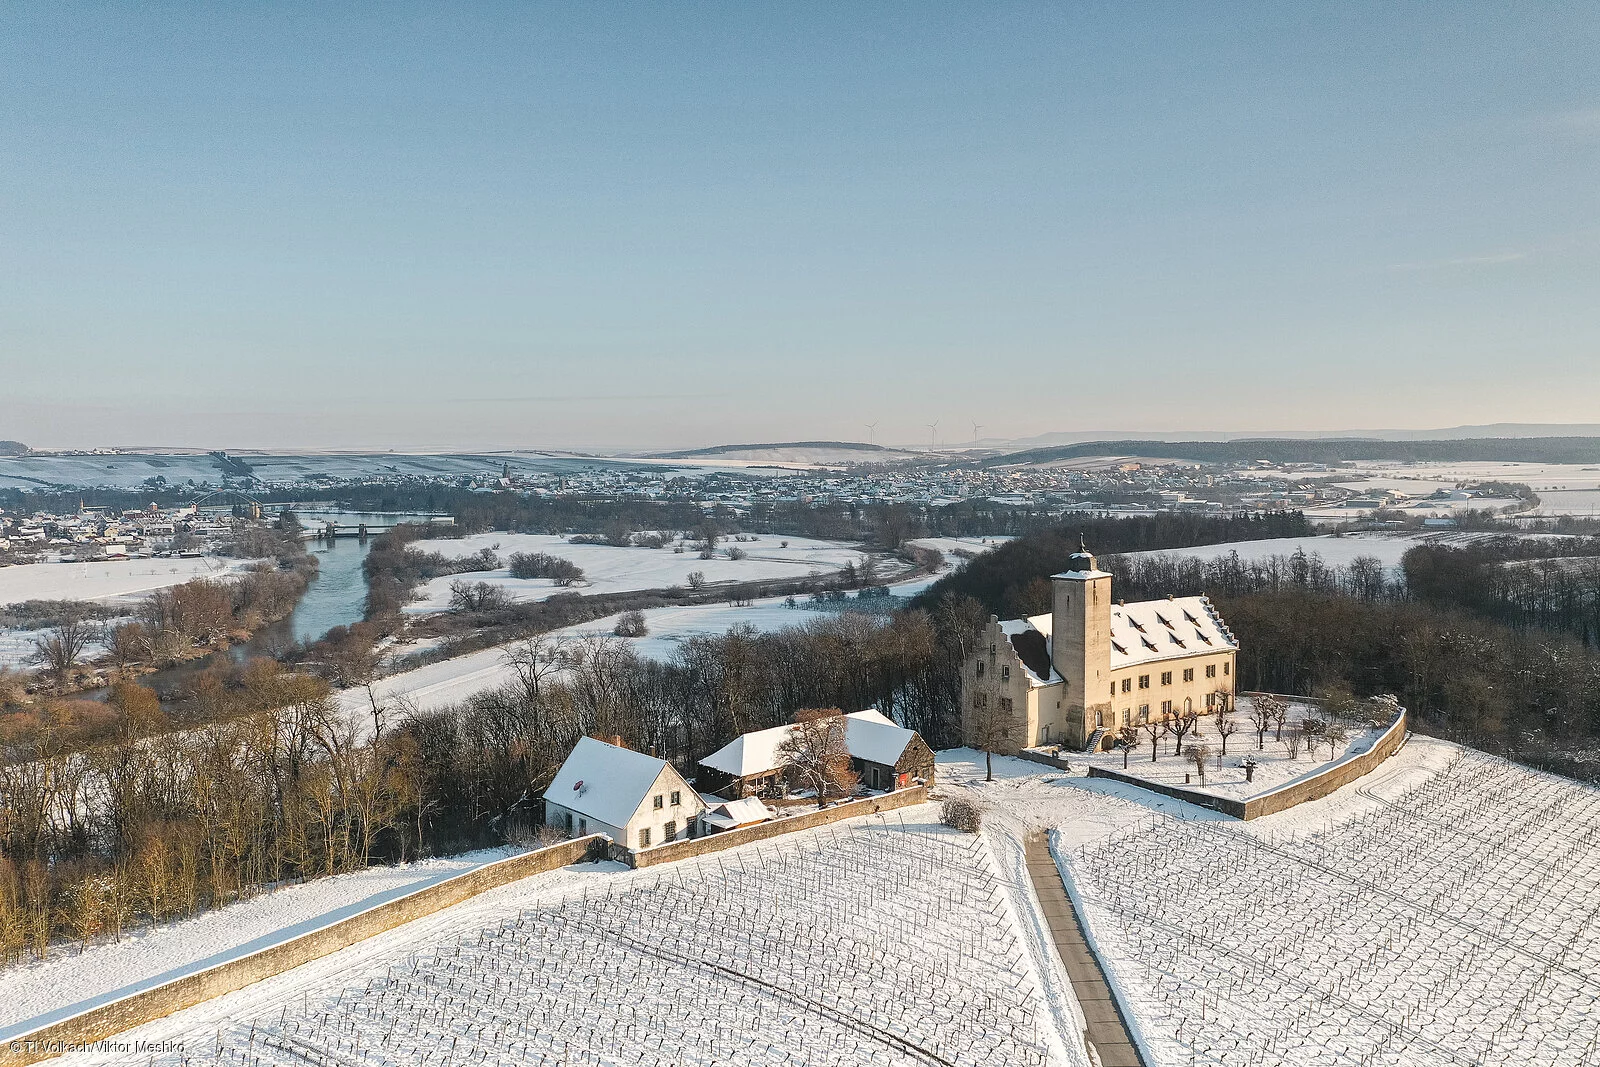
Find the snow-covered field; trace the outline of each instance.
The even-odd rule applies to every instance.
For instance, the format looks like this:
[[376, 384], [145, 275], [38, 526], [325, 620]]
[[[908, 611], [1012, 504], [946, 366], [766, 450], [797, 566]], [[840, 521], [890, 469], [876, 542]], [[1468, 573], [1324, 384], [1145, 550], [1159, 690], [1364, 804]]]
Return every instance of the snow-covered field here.
[[145, 559], [96, 563], [37, 563], [0, 567], [0, 606], [31, 600], [82, 600], [106, 603], [127, 600], [153, 590], [183, 583], [197, 577], [221, 577], [241, 569], [251, 561], [204, 557], [200, 558]]
[[1600, 791], [1439, 741], [1413, 737], [1401, 751], [1364, 779], [1322, 799], [1247, 824], [1117, 783], [1066, 776], [1014, 760], [996, 759], [996, 782], [984, 784], [981, 753], [941, 753], [941, 782], [985, 799], [997, 824], [1013, 821], [1057, 827], [1058, 854], [1075, 885], [1112, 978], [1128, 995], [1155, 1066], [1223, 1065], [1576, 1065], [1600, 1063], [1600, 826]]
[[494, 849], [403, 865], [377, 868], [289, 886], [202, 915], [123, 937], [120, 941], [95, 944], [82, 951], [69, 947], [56, 950], [49, 958], [0, 970], [0, 1042], [135, 991], [275, 944], [512, 854], [508, 850]]
[[[715, 636], [746, 624], [763, 633], [801, 625], [828, 616], [805, 608], [787, 608], [784, 597], [769, 597], [738, 606], [722, 603], [646, 610], [647, 636], [627, 639], [641, 658], [670, 659], [685, 639], [696, 635]], [[374, 684], [373, 692], [381, 702], [401, 702], [420, 711], [459, 703], [474, 694], [505, 684], [512, 676], [505, 663], [505, 648], [496, 647], [389, 676]], [[612, 634], [619, 615], [613, 616], [552, 631], [552, 637], [560, 641]], [[918, 594], [962, 563], [951, 555], [938, 575], [923, 575], [889, 585], [894, 596], [907, 599]], [[337, 696], [343, 709], [358, 717], [368, 714], [372, 700], [364, 688], [341, 691]], [[974, 552], [985, 545], [984, 539], [959, 539], [962, 545], [974, 544]], [[646, 554], [659, 550], [614, 549], [610, 551]], [[991, 549], [1004, 540], [990, 538], [986, 546]], [[404, 646], [396, 651], [415, 651], [424, 646]]]
[[[1080, 1042], [1042, 990], [1025, 902], [982, 841], [938, 826], [935, 806], [927, 805], [653, 869], [621, 872], [603, 864], [525, 879], [295, 970], [118, 1036], [121, 1041], [181, 1043], [183, 1051], [142, 1053], [140, 1064], [216, 1063], [260, 1065], [316, 1063], [411, 1064], [830, 1064], [1086, 1064]], [[71, 1056], [69, 1062], [123, 1063], [126, 1055], [101, 1051]]]
[[[718, 546], [717, 558], [702, 560], [696, 552], [602, 545], [574, 544], [559, 536], [509, 533], [487, 533], [460, 538], [417, 541], [414, 546], [421, 551], [437, 552], [452, 558], [470, 555], [492, 547], [505, 561], [512, 553], [546, 553], [569, 560], [584, 570], [586, 581], [570, 589], [557, 588], [550, 579], [514, 579], [506, 569], [441, 577], [424, 584], [407, 612], [430, 613], [448, 609], [451, 584], [456, 581], [486, 582], [505, 589], [514, 600], [541, 600], [559, 592], [612, 593], [686, 586], [689, 573], [699, 571], [712, 584], [789, 578], [800, 579], [812, 572], [830, 573], [863, 558], [860, 546], [795, 537], [764, 536], [759, 540], [744, 543], [729, 541]], [[736, 560], [727, 558], [728, 548], [743, 549], [747, 558]]]
[[1389, 571], [1397, 572], [1405, 552], [1435, 535], [1373, 534], [1350, 534], [1337, 537], [1329, 535], [1234, 542], [1127, 554], [1132, 558], [1154, 556], [1179, 556], [1207, 560], [1224, 558], [1235, 552], [1245, 562], [1261, 560], [1274, 556], [1289, 556], [1300, 550], [1320, 556], [1329, 566], [1346, 566], [1359, 556], [1378, 558]]

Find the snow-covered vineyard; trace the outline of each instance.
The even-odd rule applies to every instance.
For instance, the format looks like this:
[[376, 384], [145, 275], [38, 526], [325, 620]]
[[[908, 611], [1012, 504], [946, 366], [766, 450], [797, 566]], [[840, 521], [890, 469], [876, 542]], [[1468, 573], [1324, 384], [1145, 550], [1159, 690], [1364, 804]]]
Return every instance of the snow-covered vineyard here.
[[1370, 806], [1358, 815], [1287, 833], [1230, 822], [1184, 821], [1158, 816], [1070, 851], [1065, 858], [1078, 883], [1098, 942], [1131, 997], [1153, 1051], [1162, 1063], [1252, 1065], [1585, 1065], [1600, 1059], [1600, 792], [1469, 751], [1455, 750], [1447, 765], [1389, 800], [1360, 788]]
[[1037, 1065], [1071, 1062], [1039, 993], [1040, 984], [985, 842], [925, 821], [929, 808], [881, 817], [663, 868], [585, 878], [581, 889], [540, 900], [537, 878], [470, 907], [481, 927], [459, 925], [450, 937], [408, 927], [383, 936], [381, 951], [341, 955], [123, 1035], [129, 1041], [181, 1042], [184, 1051], [153, 1055], [151, 1063], [282, 1064], [797, 1064], [801, 1063]]

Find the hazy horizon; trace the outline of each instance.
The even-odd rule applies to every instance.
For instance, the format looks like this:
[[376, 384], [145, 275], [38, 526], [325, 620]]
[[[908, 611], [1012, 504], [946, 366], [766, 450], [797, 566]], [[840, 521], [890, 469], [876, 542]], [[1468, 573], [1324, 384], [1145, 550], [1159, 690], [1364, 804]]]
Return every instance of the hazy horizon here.
[[376, 13], [322, 6], [115, 8], [19, 2], [0, 12], [0, 267], [0, 438], [56, 448], [139, 446], [297, 449], [677, 449], [738, 442], [852, 440], [921, 447], [1128, 425], [1123, 434], [1272, 432], [1600, 421], [1600, 183], [1600, 10], [1589, 4], [1365, 4], [1270, 9], [1241, 5], [563, 5], [391, 6]]

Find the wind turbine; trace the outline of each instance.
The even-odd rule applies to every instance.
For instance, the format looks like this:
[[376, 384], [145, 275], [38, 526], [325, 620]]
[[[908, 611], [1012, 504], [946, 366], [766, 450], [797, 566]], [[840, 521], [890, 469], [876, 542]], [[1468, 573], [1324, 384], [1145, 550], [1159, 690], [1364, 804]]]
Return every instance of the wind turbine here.
[[875, 430], [878, 423], [874, 422], [872, 423], [864, 424], [869, 431], [869, 443], [875, 444]]
[[933, 423], [927, 424], [930, 430], [930, 452], [935, 451], [935, 445], [936, 431], [939, 423], [936, 419]]
[[979, 434], [983, 426], [975, 421], [972, 423], [973, 431], [973, 444], [975, 448], [979, 439]]

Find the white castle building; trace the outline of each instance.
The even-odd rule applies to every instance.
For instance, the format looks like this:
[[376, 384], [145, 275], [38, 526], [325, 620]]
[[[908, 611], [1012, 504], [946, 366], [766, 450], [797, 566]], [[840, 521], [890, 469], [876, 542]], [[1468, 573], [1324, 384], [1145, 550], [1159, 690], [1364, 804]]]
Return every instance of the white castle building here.
[[1053, 608], [1050, 614], [1004, 621], [991, 617], [979, 645], [963, 669], [962, 726], [964, 744], [982, 748], [987, 733], [990, 750], [1012, 755], [1019, 749], [1053, 744], [1076, 749], [1109, 747], [1119, 729], [1188, 710], [1210, 711], [1220, 702], [1232, 706], [1238, 643], [1206, 596], [1127, 603], [1112, 601], [1112, 575], [1100, 570], [1085, 546], [1069, 560], [1070, 569], [1052, 576]]

